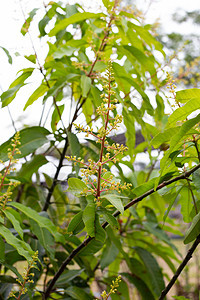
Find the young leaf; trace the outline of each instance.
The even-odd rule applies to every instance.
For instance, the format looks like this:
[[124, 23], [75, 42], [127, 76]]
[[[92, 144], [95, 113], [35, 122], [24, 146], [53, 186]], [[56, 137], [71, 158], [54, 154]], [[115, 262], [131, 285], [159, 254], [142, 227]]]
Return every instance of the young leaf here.
[[192, 222], [191, 226], [190, 226], [185, 235], [184, 242], [184, 244], [187, 244], [193, 241], [200, 233], [200, 212], [193, 218]]
[[122, 214], [124, 213], [124, 209], [121, 199], [120, 195], [116, 194], [106, 194], [100, 197], [103, 199], [104, 198], [108, 200], [116, 209], [120, 211], [121, 215]]
[[91, 87], [91, 78], [87, 77], [89, 76], [83, 75], [81, 77], [81, 83], [82, 95], [84, 98], [88, 96], [87, 95]]
[[87, 188], [86, 184], [81, 180], [77, 178], [69, 178], [68, 180], [68, 184], [69, 186], [67, 190], [69, 192], [76, 196], [81, 196], [81, 192], [85, 189]]
[[196, 88], [191, 89], [183, 90], [176, 92], [176, 100], [177, 100], [182, 103], [184, 103], [191, 99], [195, 98], [199, 98], [200, 96], [200, 89]]
[[89, 203], [86, 207], [83, 212], [83, 216], [82, 216], [88, 235], [92, 237], [95, 237], [95, 215], [96, 207], [95, 203]]

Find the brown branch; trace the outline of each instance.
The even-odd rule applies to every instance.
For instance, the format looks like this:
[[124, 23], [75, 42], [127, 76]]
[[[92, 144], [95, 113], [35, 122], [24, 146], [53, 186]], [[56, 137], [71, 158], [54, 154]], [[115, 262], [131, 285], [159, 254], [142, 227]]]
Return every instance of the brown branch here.
[[[78, 247], [73, 250], [67, 258], [62, 264], [59, 269], [54, 276], [46, 290], [44, 294], [43, 295], [43, 299], [47, 299], [49, 296], [56, 282], [61, 275], [65, 269], [66, 267], [79, 252], [88, 245], [90, 241], [94, 239], [94, 237], [89, 237], [82, 242]], [[161, 189], [169, 185], [182, 179], [186, 179], [193, 173], [198, 169], [200, 168], [200, 164], [198, 164], [190, 170], [178, 176], [167, 181], [163, 181], [162, 183], [157, 186], [156, 190], [152, 189], [140, 196], [134, 199], [127, 204], [124, 208], [124, 210], [126, 210], [137, 203], [141, 201], [148, 196]], [[109, 224], [110, 223], [106, 222], [102, 224], [102, 228], [106, 228]], [[117, 211], [112, 215], [116, 217], [121, 214], [119, 213], [121, 212]]]
[[180, 265], [179, 266], [176, 272], [166, 287], [162, 292], [161, 295], [158, 300], [163, 300], [169, 291], [175, 283], [177, 279], [185, 267], [188, 263], [190, 259], [191, 259], [194, 252], [197, 247], [200, 243], [200, 234], [199, 234], [189, 250], [188, 250], [187, 254]]

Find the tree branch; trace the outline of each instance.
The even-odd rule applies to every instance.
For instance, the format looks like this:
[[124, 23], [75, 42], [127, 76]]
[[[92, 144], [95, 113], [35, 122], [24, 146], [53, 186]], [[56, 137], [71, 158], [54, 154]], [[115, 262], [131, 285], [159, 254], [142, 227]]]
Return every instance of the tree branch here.
[[[46, 290], [44, 294], [43, 295], [43, 299], [47, 299], [51, 292], [56, 282], [61, 275], [65, 269], [66, 267], [77, 254], [84, 248], [88, 245], [90, 241], [94, 239], [94, 237], [89, 237], [84, 240], [78, 247], [74, 249], [62, 264], [57, 272], [54, 276]], [[134, 199], [127, 204], [124, 208], [124, 210], [126, 210], [137, 203], [143, 200], [143, 199], [166, 186], [167, 186], [182, 179], [186, 179], [193, 173], [198, 169], [200, 168], [200, 164], [198, 164], [190, 170], [178, 176], [167, 181], [163, 181], [162, 183], [157, 186], [156, 190], [152, 189], [140, 196]], [[109, 224], [110, 223], [106, 222], [102, 224], [102, 228], [106, 228]], [[121, 214], [119, 213], [121, 212], [117, 211], [112, 215], [116, 217]]]
[[158, 300], [163, 300], [169, 291], [175, 283], [177, 279], [183, 270], [184, 268], [192, 257], [193, 254], [198, 245], [199, 245], [200, 241], [200, 234], [199, 234], [196, 239], [195, 241], [189, 250], [188, 250], [187, 254], [182, 262], [179, 266], [176, 272], [166, 287], [162, 292], [161, 295]]

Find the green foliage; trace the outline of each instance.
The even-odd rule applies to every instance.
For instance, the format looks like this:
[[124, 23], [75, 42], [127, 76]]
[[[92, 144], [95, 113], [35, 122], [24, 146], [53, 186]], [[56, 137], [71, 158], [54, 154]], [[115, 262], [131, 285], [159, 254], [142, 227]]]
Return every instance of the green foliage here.
[[[25, 56], [32, 67], [24, 69], [1, 96], [2, 108], [18, 101], [17, 94], [37, 74], [44, 76], [40, 84], [26, 100], [24, 110], [32, 108], [35, 101], [42, 99], [40, 122], [37, 126], [28, 125], [0, 146], [1, 171], [0, 178], [0, 253], [1, 273], [0, 298], [4, 299], [8, 285], [14, 291], [9, 298], [23, 299], [94, 299], [93, 281], [98, 283], [102, 299], [129, 300], [132, 292], [129, 287], [134, 287], [133, 296], [139, 294], [143, 300], [158, 299], [165, 287], [165, 281], [170, 278], [163, 268], [163, 260], [175, 274], [175, 263], [182, 258], [170, 237], [174, 235], [184, 236], [184, 244], [189, 243], [198, 238], [200, 229], [199, 174], [200, 153], [199, 148], [199, 89], [193, 88], [175, 93], [170, 76], [164, 76], [165, 56], [162, 44], [155, 38], [152, 25], [144, 25], [142, 16], [129, 12], [116, 1], [103, 0], [104, 9], [95, 13], [89, 12], [78, 4], [71, 5], [50, 1], [45, 9], [45, 13], [38, 23], [40, 38], [46, 41], [49, 49], [43, 65], [40, 65], [40, 55], [35, 53]], [[173, 209], [181, 215], [185, 223], [192, 222], [187, 232], [171, 219]], [[22, 27], [21, 34], [26, 35], [35, 17], [41, 9], [34, 9]], [[170, 100], [164, 87], [168, 83], [170, 91], [172, 112], [169, 117], [165, 112], [166, 99]], [[119, 141], [118, 128], [124, 131], [125, 141]], [[19, 265], [26, 265], [27, 260], [26, 275], [22, 275]], [[145, 152], [142, 168], [138, 163], [139, 156]], [[2, 47], [10, 63], [12, 62], [9, 52]], [[37, 267], [30, 276], [29, 272], [37, 260]], [[56, 25], [50, 30], [49, 25], [53, 20]], [[54, 165], [55, 169], [48, 170], [48, 165]], [[160, 173], [156, 163], [160, 161]]]

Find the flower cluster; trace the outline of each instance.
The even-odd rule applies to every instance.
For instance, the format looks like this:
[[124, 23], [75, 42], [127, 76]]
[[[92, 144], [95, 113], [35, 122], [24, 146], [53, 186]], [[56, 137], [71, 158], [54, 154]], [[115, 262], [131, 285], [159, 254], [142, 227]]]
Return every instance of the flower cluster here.
[[37, 265], [38, 257], [38, 251], [37, 251], [33, 254], [32, 259], [33, 260], [29, 263], [28, 267], [26, 267], [22, 276], [23, 281], [18, 278], [15, 280], [19, 283], [20, 287], [20, 288], [16, 295], [16, 293], [15, 291], [11, 291], [9, 297], [13, 297], [18, 300], [20, 299], [22, 295], [26, 294], [28, 290], [27, 289], [26, 284], [29, 283], [29, 284], [34, 282], [33, 281], [31, 278], [34, 276], [34, 273], [31, 273], [31, 269], [36, 268], [37, 268], [36, 263]]
[[112, 69], [112, 65], [110, 62], [104, 79], [104, 89], [105, 93], [102, 94], [103, 102], [96, 110], [98, 115], [102, 117], [103, 126], [99, 128], [97, 132], [95, 133], [92, 128], [75, 125], [75, 128], [81, 131], [86, 133], [86, 136], [92, 135], [96, 138], [96, 142], [101, 144], [99, 160], [96, 162], [89, 158], [87, 163], [80, 157], [67, 157], [67, 159], [73, 161], [76, 165], [78, 162], [81, 166], [81, 174], [87, 186], [88, 187], [83, 190], [82, 194], [92, 194], [99, 203], [102, 194], [110, 190], [120, 192], [125, 189], [130, 188], [131, 185], [126, 183], [122, 184], [117, 180], [114, 177], [110, 172], [107, 172], [105, 165], [111, 162], [115, 164], [119, 161], [118, 156], [126, 151], [127, 147], [123, 145], [113, 143], [112, 145], [109, 145], [107, 138], [111, 131], [117, 129], [122, 121], [122, 116], [121, 116], [112, 112], [116, 109], [116, 104], [118, 101], [115, 97], [115, 93], [112, 89], [115, 84], [113, 84], [114, 79]]
[[[18, 181], [10, 181], [6, 178], [10, 173], [11, 171], [15, 171], [15, 169], [14, 164], [18, 161], [14, 157], [15, 154], [19, 154], [21, 153], [18, 147], [21, 144], [19, 140], [20, 139], [19, 132], [17, 132], [14, 137], [11, 141], [11, 145], [9, 149], [8, 150], [8, 164], [0, 174], [0, 192], [3, 188], [7, 187], [7, 190], [5, 190], [1, 193], [0, 194], [0, 209], [1, 211], [5, 209], [6, 207], [7, 202], [10, 201], [10, 198], [12, 194], [12, 187], [16, 187], [19, 183]], [[0, 161], [0, 164], [4, 165], [4, 161]]]
[[111, 285], [110, 286], [111, 288], [109, 293], [107, 294], [105, 290], [102, 292], [101, 296], [103, 300], [107, 300], [111, 294], [116, 293], [118, 286], [119, 288], [119, 284], [121, 281], [121, 276], [119, 275], [114, 282], [114, 280], [113, 280]]

